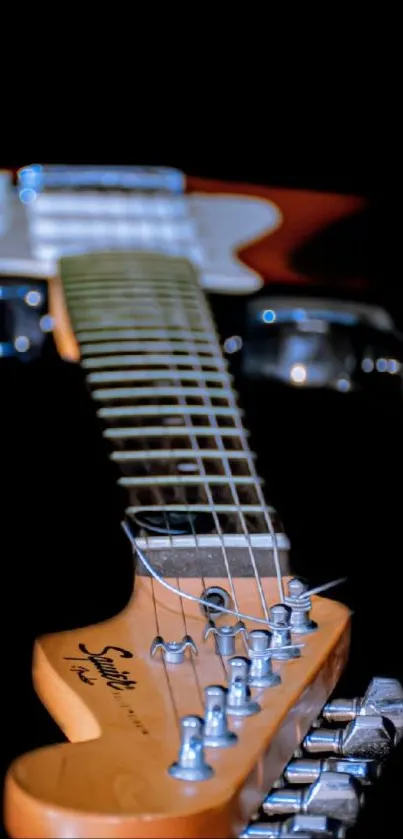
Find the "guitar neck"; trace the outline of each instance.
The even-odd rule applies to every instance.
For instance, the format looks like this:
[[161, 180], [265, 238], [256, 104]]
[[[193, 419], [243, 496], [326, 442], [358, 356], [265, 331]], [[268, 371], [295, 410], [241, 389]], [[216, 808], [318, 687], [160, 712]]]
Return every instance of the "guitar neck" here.
[[112, 449], [111, 457], [120, 471], [119, 483], [127, 490], [127, 515], [137, 524], [139, 549], [153, 551], [153, 562], [168, 576], [193, 576], [195, 550], [207, 576], [225, 577], [225, 550], [233, 550], [232, 569], [239, 576], [254, 574], [250, 559], [251, 549], [260, 575], [275, 573], [267, 558], [275, 542], [285, 568], [289, 544], [265, 499], [236, 397], [207, 300], [200, 287], [197, 274], [187, 260], [155, 254], [121, 252], [70, 257], [61, 260], [61, 277], [70, 321], [78, 344], [86, 379]]

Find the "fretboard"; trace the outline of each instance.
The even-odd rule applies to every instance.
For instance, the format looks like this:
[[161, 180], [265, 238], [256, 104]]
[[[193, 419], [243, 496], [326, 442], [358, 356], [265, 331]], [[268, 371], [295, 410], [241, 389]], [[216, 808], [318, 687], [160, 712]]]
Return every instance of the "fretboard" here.
[[207, 576], [225, 576], [226, 551], [232, 551], [233, 570], [240, 576], [252, 575], [251, 550], [260, 574], [272, 576], [273, 527], [283, 570], [287, 570], [288, 541], [272, 508], [267, 506], [232, 383], [206, 297], [199, 285], [196, 272], [187, 260], [152, 253], [116, 252], [62, 258], [61, 274], [69, 316], [80, 349], [87, 382], [111, 448], [111, 457], [121, 471], [119, 482], [127, 492], [127, 513], [138, 528], [138, 547], [153, 552], [153, 563], [168, 576], [194, 574], [195, 550]]

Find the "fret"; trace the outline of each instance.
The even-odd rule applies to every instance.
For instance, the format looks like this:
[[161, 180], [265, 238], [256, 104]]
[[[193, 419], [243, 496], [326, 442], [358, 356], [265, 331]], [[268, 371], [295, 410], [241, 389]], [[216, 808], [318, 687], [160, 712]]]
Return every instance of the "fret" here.
[[106, 402], [123, 399], [131, 400], [148, 399], [156, 398], [161, 399], [183, 397], [190, 397], [201, 398], [205, 395], [209, 394], [214, 398], [226, 399], [230, 398], [231, 392], [229, 389], [217, 388], [210, 388], [172, 387], [163, 387], [159, 385], [152, 387], [112, 388], [94, 389], [91, 396], [97, 401], [106, 401]]
[[[147, 451], [147, 461], [154, 460], [161, 461], [191, 459], [199, 455], [192, 449], [162, 449]], [[145, 454], [143, 449], [139, 450], [125, 451], [115, 451], [111, 453], [111, 459], [117, 462], [121, 463], [138, 461], [143, 462], [145, 458]], [[211, 459], [222, 459], [222, 454], [219, 450], [213, 449], [207, 449], [199, 452], [204, 458]], [[228, 453], [229, 459], [245, 459], [244, 452], [235, 450]], [[252, 452], [252, 458], [256, 456]]]
[[[96, 355], [120, 353], [135, 353], [142, 352], [151, 354], [155, 353], [174, 352], [180, 352], [189, 354], [194, 342], [176, 342], [175, 346], [171, 342], [153, 341], [117, 341], [94, 343], [89, 344], [81, 343], [81, 355]], [[211, 355], [215, 353], [218, 355], [218, 351], [215, 345], [208, 343], [200, 343], [197, 348], [197, 354], [200, 355], [206, 354]]]
[[[134, 328], [137, 330], [152, 328], [161, 326], [159, 317], [149, 318], [136, 318], [135, 314], [128, 318], [119, 318], [105, 314], [101, 314], [95, 321], [95, 326], [93, 321], [80, 321], [79, 319], [75, 321], [75, 329], [78, 333], [82, 330], [97, 330], [113, 328]], [[172, 332], [185, 326], [189, 330], [189, 324], [183, 322], [179, 317], [173, 318], [165, 318], [164, 327]], [[194, 332], [202, 331], [200, 320], [195, 323]]]
[[217, 430], [213, 434], [211, 426], [200, 426], [188, 428], [182, 427], [170, 427], [157, 425], [147, 427], [111, 428], [105, 429], [103, 433], [106, 438], [111, 439], [124, 439], [138, 437], [144, 438], [151, 437], [173, 437], [177, 436], [181, 437], [186, 436], [190, 438], [194, 436], [208, 436], [235, 437], [240, 439], [249, 437], [249, 433], [246, 429], [241, 432], [238, 428], [222, 427]]
[[[110, 456], [120, 473], [118, 482], [126, 494], [126, 511], [139, 525], [139, 547], [153, 552], [152, 565], [167, 575], [193, 576], [202, 558], [205, 577], [228, 576], [228, 558], [224, 550], [230, 550], [234, 573], [248, 576], [273, 574], [273, 537], [268, 516], [272, 512], [266, 504], [245, 429], [211, 314], [206, 300], [199, 287], [196, 273], [186, 261], [152, 254], [119, 252], [63, 258], [61, 264], [67, 307], [80, 348], [81, 363], [103, 427], [103, 434], [111, 447]], [[289, 545], [278, 521], [274, 528], [281, 538], [277, 548], [285, 552]], [[178, 533], [169, 516], [183, 522]]]
[[[179, 475], [152, 475], [152, 483], [161, 486], [184, 486], [188, 485], [203, 486], [207, 484], [213, 484], [227, 486], [227, 477], [224, 475], [207, 475], [203, 477], [191, 475]], [[119, 483], [123, 486], [128, 487], [133, 487], [150, 486], [150, 478], [138, 477], [124, 477], [119, 479]], [[256, 485], [256, 478], [241, 476], [243, 477], [232, 476], [232, 483], [235, 485]], [[145, 454], [145, 460], [147, 460], [147, 454]], [[261, 478], [258, 483], [262, 483]]]
[[227, 371], [215, 371], [209, 370], [197, 372], [197, 374], [192, 370], [173, 371], [164, 369], [156, 370], [132, 370], [106, 371], [89, 374], [86, 378], [88, 384], [115, 383], [119, 383], [133, 381], [167, 380], [194, 381], [198, 381], [230, 384], [232, 378]]
[[132, 354], [134, 355], [108, 356], [100, 356], [92, 358], [87, 358], [82, 361], [82, 366], [86, 369], [141, 366], [158, 367], [158, 365], [172, 366], [173, 365], [182, 365], [188, 367], [193, 367], [201, 361], [204, 368], [225, 369], [226, 365], [225, 361], [219, 357], [211, 358], [185, 354], [179, 355], [146, 355], [148, 356]]
[[[69, 301], [73, 300], [112, 299], [118, 299], [121, 297], [136, 297], [136, 299], [150, 299], [150, 288], [146, 286], [141, 286], [134, 289], [128, 281], [123, 282], [98, 284], [77, 283], [66, 291], [66, 297]], [[159, 287], [153, 284], [152, 288], [155, 295], [162, 301], [171, 301], [173, 298], [187, 301], [198, 300], [199, 298], [198, 290], [186, 290], [179, 287], [175, 287], [168, 289], [162, 285]]]
[[[103, 408], [98, 410], [97, 415], [105, 419], [114, 418], [151, 416], [155, 415], [160, 416], [183, 416], [190, 415], [205, 416], [207, 413], [204, 406], [153, 405], [138, 405], [133, 407], [129, 406]], [[237, 408], [213, 406], [212, 410], [212, 414], [216, 416], [233, 417], [238, 416], [239, 412]]]
[[119, 329], [107, 329], [103, 330], [95, 329], [91, 331], [77, 331], [76, 337], [81, 345], [85, 343], [120, 340], [137, 340], [141, 339], [148, 340], [169, 340], [174, 346], [181, 341], [187, 341], [191, 340], [194, 343], [207, 343], [209, 342], [219, 350], [219, 344], [212, 339], [211, 333], [203, 331], [195, 332], [180, 330], [175, 328], [157, 329], [150, 329], [144, 328], [130, 329], [123, 327]]

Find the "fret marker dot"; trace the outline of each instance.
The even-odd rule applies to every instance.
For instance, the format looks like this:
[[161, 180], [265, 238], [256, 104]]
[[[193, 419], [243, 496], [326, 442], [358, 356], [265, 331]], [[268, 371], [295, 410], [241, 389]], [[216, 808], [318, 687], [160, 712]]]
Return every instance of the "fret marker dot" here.
[[183, 462], [178, 464], [178, 471], [182, 473], [194, 473], [199, 471], [198, 467], [196, 463], [188, 462]]

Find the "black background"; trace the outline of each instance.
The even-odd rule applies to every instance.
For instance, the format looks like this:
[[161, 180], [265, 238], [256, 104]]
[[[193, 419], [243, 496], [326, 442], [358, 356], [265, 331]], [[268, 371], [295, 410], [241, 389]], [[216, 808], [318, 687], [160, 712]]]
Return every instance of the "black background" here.
[[[51, 350], [42, 362], [27, 366], [10, 363], [1, 367], [2, 513], [2, 579], [3, 697], [7, 707], [2, 748], [4, 766], [18, 753], [62, 737], [34, 696], [30, 682], [31, 644], [37, 634], [80, 626], [113, 615], [124, 606], [132, 586], [132, 558], [118, 526], [122, 501], [115, 487], [113, 469], [108, 460], [80, 370], [54, 358]], [[238, 382], [269, 500], [278, 508], [292, 543], [294, 567], [314, 584], [346, 574], [349, 580], [336, 594], [354, 610], [351, 661], [337, 693], [362, 694], [372, 674], [402, 677], [400, 568], [401, 546], [402, 404], [363, 396], [296, 393]], [[361, 266], [369, 281], [368, 296], [386, 303], [399, 324], [401, 320], [400, 299], [390, 271], [386, 270], [383, 232], [385, 221], [381, 189], [362, 167], [338, 174], [255, 163], [255, 167], [174, 158], [153, 160], [148, 157], [145, 161], [179, 166], [191, 174], [246, 180], [275, 185], [365, 194], [371, 203], [367, 212], [327, 233], [295, 256], [312, 275], [325, 267], [333, 284]], [[398, 810], [396, 798], [402, 782], [401, 755], [394, 753], [383, 779], [372, 795], [354, 836], [394, 835]], [[242, 330], [243, 304], [213, 301], [222, 337]], [[21, 161], [10, 158], [1, 165], [19, 165]], [[96, 162], [95, 156], [85, 159], [68, 162]]]

